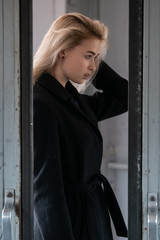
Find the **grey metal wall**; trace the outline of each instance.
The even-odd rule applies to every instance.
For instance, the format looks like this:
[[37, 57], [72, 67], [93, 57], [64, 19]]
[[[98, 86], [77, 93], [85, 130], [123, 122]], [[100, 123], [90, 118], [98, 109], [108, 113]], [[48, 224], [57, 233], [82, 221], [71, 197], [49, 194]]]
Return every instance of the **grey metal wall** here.
[[[128, 223], [128, 113], [126, 113], [121, 115], [107, 120], [102, 122], [100, 126], [104, 141], [104, 150], [102, 170], [108, 177], [114, 189], [116, 194], [125, 218], [126, 223]], [[99, 12], [100, 19], [108, 25], [109, 29], [109, 47], [106, 58], [107, 63], [118, 73], [125, 78], [128, 79], [128, 72], [129, 58], [128, 54], [129, 36], [129, 0], [100, 0]]]
[[143, 123], [143, 139], [142, 168], [142, 192], [143, 202], [142, 206], [143, 216], [142, 222], [143, 240], [153, 240], [151, 239], [160, 240], [160, 213], [159, 209], [160, 203], [160, 140], [160, 0], [145, 0], [144, 3], [144, 35], [143, 58]]
[[0, 3], [0, 70], [0, 212], [2, 212], [2, 220], [0, 214], [0, 237], [2, 231], [2, 239], [10, 239], [17, 240], [20, 236], [20, 211], [21, 179], [21, 174], [20, 170], [21, 166], [21, 160], [20, 156], [21, 152], [20, 133], [20, 67], [19, 28], [19, 0], [2, 0]]
[[45, 2], [42, 0], [33, 0], [33, 55], [34, 55], [38, 48], [45, 34], [54, 20], [62, 14], [64, 14], [66, 11], [66, 0], [45, 0]]

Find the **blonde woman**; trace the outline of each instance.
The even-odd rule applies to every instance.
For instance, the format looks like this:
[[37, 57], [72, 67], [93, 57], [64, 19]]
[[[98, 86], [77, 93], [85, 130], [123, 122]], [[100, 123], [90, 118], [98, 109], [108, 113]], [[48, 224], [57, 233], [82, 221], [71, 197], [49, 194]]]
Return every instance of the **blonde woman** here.
[[[108, 30], [105, 25], [96, 20], [92, 20], [78, 13], [69, 13], [58, 18], [51, 26], [44, 38], [35, 56], [34, 61], [33, 77], [34, 83], [34, 199], [34, 212], [35, 218], [34, 225], [34, 230], [35, 240], [113, 240], [110, 222], [110, 215], [112, 219], [117, 233], [117, 235], [127, 237], [127, 232], [123, 218], [114, 194], [107, 179], [101, 174], [100, 170], [102, 158], [102, 138], [97, 122], [127, 111], [127, 81], [121, 77], [116, 73], [102, 60], [107, 50], [107, 40]], [[81, 93], [72, 85], [80, 86], [80, 87], [91, 82], [99, 90], [92, 97]]]

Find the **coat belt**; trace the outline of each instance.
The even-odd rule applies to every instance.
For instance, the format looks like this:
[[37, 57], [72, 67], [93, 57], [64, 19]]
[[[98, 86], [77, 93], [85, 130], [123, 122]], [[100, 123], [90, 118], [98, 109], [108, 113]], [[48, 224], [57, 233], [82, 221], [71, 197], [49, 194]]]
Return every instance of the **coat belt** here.
[[114, 224], [117, 235], [123, 237], [127, 237], [127, 230], [121, 211], [118, 203], [114, 193], [110, 184], [106, 178], [105, 176], [100, 173], [99, 172], [93, 179], [93, 180], [86, 184], [65, 184], [64, 186], [66, 195], [67, 194], [74, 194], [86, 192], [92, 192], [96, 190], [97, 186], [102, 184], [105, 198], [108, 210], [109, 210], [112, 220]]

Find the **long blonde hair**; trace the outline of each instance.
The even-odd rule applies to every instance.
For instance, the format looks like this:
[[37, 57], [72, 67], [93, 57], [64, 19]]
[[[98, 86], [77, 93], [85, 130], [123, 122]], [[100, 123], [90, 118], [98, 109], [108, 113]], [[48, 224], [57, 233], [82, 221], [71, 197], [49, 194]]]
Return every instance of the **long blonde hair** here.
[[107, 42], [108, 28], [104, 24], [97, 20], [93, 20], [79, 13], [68, 13], [61, 16], [56, 20], [53, 23], [44, 37], [40, 46], [34, 57], [33, 66], [33, 83], [35, 84], [36, 80], [44, 73], [49, 72], [53, 69], [56, 63], [58, 58], [58, 54], [62, 51], [66, 49], [75, 47], [84, 39], [89, 38], [93, 36], [98, 38], [102, 43], [101, 57], [106, 54], [107, 46]]

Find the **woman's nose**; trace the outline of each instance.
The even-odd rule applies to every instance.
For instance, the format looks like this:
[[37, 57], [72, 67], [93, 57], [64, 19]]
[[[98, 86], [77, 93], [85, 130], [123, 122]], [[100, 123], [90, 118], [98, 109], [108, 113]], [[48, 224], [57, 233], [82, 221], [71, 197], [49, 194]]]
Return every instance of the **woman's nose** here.
[[95, 71], [96, 69], [96, 65], [94, 60], [93, 59], [90, 63], [89, 68], [90, 70]]

